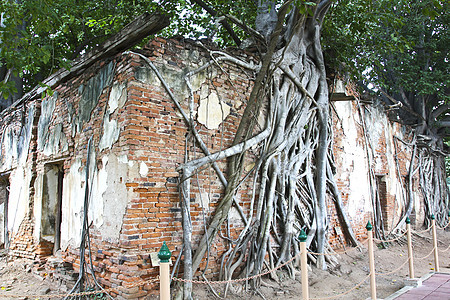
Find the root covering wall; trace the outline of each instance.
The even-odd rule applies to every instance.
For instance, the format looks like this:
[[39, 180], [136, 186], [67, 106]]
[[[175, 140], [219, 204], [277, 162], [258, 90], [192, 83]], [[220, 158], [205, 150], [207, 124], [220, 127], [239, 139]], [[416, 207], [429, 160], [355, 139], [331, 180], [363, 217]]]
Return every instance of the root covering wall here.
[[[178, 167], [182, 164], [186, 153], [193, 157], [202, 157], [202, 152], [190, 141], [184, 120], [164, 86], [145, 60], [133, 53], [123, 53], [109, 59], [99, 61], [82, 74], [54, 88], [51, 95], [18, 103], [1, 113], [0, 126], [0, 215], [5, 220], [2, 237], [8, 232], [10, 256], [44, 260], [58, 250], [64, 260], [79, 268], [79, 249], [82, 233], [85, 190], [89, 187], [88, 214], [91, 250], [95, 274], [102, 285], [117, 288], [113, 295], [119, 299], [139, 298], [156, 293], [154, 286], [146, 285], [129, 288], [134, 284], [155, 277], [159, 269], [152, 264], [152, 258], [165, 240], [176, 259], [181, 250], [182, 234]], [[383, 210], [384, 226], [388, 230], [394, 226], [406, 201], [402, 178], [407, 172], [411, 151], [407, 144], [408, 130], [390, 122], [381, 106], [361, 104], [356, 101], [335, 101], [333, 115], [334, 151], [338, 184], [348, 213], [358, 237], [364, 238], [366, 221], [371, 217], [373, 192], [370, 187], [375, 185]], [[211, 153], [227, 148], [231, 143], [252, 86], [254, 74], [230, 63], [212, 64], [189, 78], [190, 85], [186, 84], [185, 75], [211, 61], [210, 53], [190, 42], [156, 38], [139, 52], [152, 61], [187, 114], [192, 106], [192, 116], [197, 122], [197, 130]], [[224, 191], [213, 169], [205, 168], [191, 180], [191, 210], [194, 248]], [[216, 278], [220, 267], [220, 256], [228, 247], [225, 239], [217, 238], [202, 266], [208, 278]], [[339, 226], [333, 203], [329, 203], [330, 228], [329, 232], [331, 244], [336, 247], [343, 245], [337, 229], [331, 229]], [[240, 189], [237, 198], [245, 215], [249, 210], [251, 194], [251, 178]], [[224, 227], [223, 232], [230, 231], [231, 238], [238, 233], [233, 229], [243, 226], [241, 215], [233, 208], [228, 228]], [[421, 224], [422, 212], [420, 197], [417, 193], [415, 209], [417, 224]], [[242, 60], [257, 64], [249, 53], [235, 52]], [[224, 171], [225, 161], [219, 161], [219, 166]], [[89, 138], [92, 142], [88, 162]], [[257, 149], [252, 149], [250, 155], [257, 155]], [[244, 168], [250, 172], [252, 164]], [[194, 102], [189, 103], [191, 92]]]

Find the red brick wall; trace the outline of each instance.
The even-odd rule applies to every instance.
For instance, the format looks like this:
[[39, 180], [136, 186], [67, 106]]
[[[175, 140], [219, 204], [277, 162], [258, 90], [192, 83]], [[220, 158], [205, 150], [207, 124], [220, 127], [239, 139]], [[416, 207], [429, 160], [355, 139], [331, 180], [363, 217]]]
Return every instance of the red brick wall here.
[[[410, 138], [409, 131], [399, 125], [388, 120], [383, 108], [380, 104], [367, 105], [360, 103], [358, 108], [357, 100], [343, 104], [336, 101], [334, 105], [342, 107], [333, 109], [333, 149], [336, 165], [336, 177], [338, 187], [341, 193], [346, 212], [352, 211], [349, 216], [356, 236], [360, 239], [366, 236], [365, 226], [369, 220], [373, 223], [372, 200], [370, 193], [370, 181], [368, 174], [369, 168], [374, 175], [372, 179], [380, 198], [384, 229], [388, 233], [399, 219], [399, 214], [406, 194], [397, 193], [399, 188], [404, 184], [404, 180], [408, 170], [412, 149], [398, 140], [398, 138], [408, 142]], [[329, 200], [330, 228], [340, 226], [333, 202]], [[337, 248], [343, 246], [334, 231], [329, 232], [331, 245]], [[360, 183], [361, 177], [365, 178], [365, 184], [355, 184], [351, 181], [356, 180]], [[363, 198], [355, 198], [354, 194], [363, 194]], [[355, 143], [347, 143], [347, 141], [355, 139]], [[345, 104], [347, 110], [342, 109]], [[367, 160], [370, 153], [371, 160]], [[393, 159], [397, 155], [397, 162]], [[414, 190], [418, 190], [417, 185]]]
[[[13, 214], [9, 213], [8, 224], [9, 238], [9, 255], [12, 257], [24, 257], [32, 259], [39, 259], [48, 254], [46, 246], [38, 241], [33, 237], [34, 225], [32, 214], [33, 209], [34, 185], [36, 177], [36, 137], [38, 118], [40, 111], [40, 104], [36, 101], [31, 101], [27, 102], [18, 102], [10, 108], [5, 110], [0, 113], [0, 145], [1, 149], [0, 162], [0, 174], [7, 172], [9, 181], [11, 176], [17, 176], [14, 171], [20, 164], [19, 157], [11, 157], [8, 153], [8, 149], [5, 149], [5, 139], [10, 138], [6, 136], [7, 128], [12, 129], [14, 133], [17, 145], [21, 147], [27, 162], [26, 169], [32, 172], [30, 180], [22, 183], [29, 186], [10, 186], [14, 189], [20, 189], [20, 192], [26, 193], [28, 198], [26, 212], [25, 216], [22, 220], [16, 219], [17, 212], [17, 208], [13, 219], [9, 218]], [[9, 203], [9, 211], [13, 210], [12, 205], [18, 205], [17, 202]], [[14, 226], [14, 231], [17, 223], [18, 225], [17, 232], [11, 231], [9, 227]], [[25, 138], [30, 133], [29, 140]], [[19, 172], [19, 176], [24, 175]], [[24, 152], [28, 149], [28, 153]]]
[[[127, 82], [127, 91], [128, 99], [124, 107], [113, 116], [119, 120], [121, 131], [119, 139], [111, 149], [98, 153], [98, 160], [102, 154], [110, 151], [118, 155], [126, 154], [129, 160], [137, 163], [144, 162], [149, 168], [148, 177], [124, 178], [124, 183], [129, 191], [135, 196], [129, 199], [118, 242], [109, 242], [104, 240], [99, 230], [91, 228], [91, 242], [94, 267], [101, 283], [108, 287], [118, 287], [119, 296], [125, 298], [135, 298], [156, 292], [153, 286], [129, 288], [133, 283], [156, 277], [159, 269], [152, 266], [149, 253], [158, 251], [165, 240], [176, 258], [181, 248], [182, 239], [181, 212], [179, 201], [177, 167], [182, 164], [186, 145], [187, 127], [166, 91], [157, 80], [150, 83], [137, 80], [135, 76], [137, 68], [148, 67], [144, 60], [135, 55], [122, 55], [115, 58], [116, 68], [114, 82]], [[221, 95], [221, 99], [231, 106], [231, 113], [217, 130], [209, 130], [199, 123], [197, 129], [212, 153], [231, 145], [232, 133], [236, 130], [243, 105], [236, 107], [234, 101], [238, 100], [244, 103], [250, 93], [251, 81], [245, 75], [231, 79], [219, 69], [215, 67], [217, 75], [201, 83]], [[152, 60], [159, 70], [168, 65], [173, 72], [183, 73], [195, 63], [199, 66], [199, 61], [184, 61], [179, 57], [194, 50], [199, 53], [197, 60], [205, 61], [209, 59], [204, 51], [193, 44], [157, 39], [144, 48], [143, 53]], [[223, 192], [222, 186], [216, 175], [214, 170], [207, 168], [198, 173], [199, 189], [196, 178], [192, 180], [191, 201], [191, 213], [193, 228], [193, 246], [199, 240], [204, 230], [202, 208], [198, 200], [198, 191], [209, 192], [211, 197], [209, 206], [204, 207], [206, 220], [211, 217], [211, 213]], [[94, 145], [98, 144], [103, 113], [107, 104], [108, 92], [104, 91], [89, 121], [75, 137], [69, 139], [69, 150], [65, 153], [61, 153], [60, 157], [68, 156], [65, 163], [66, 173], [75, 157], [86, 157], [86, 145], [89, 136], [93, 134]], [[93, 67], [81, 77], [75, 79], [56, 89], [59, 96], [55, 111], [59, 118], [68, 118], [64, 101], [71, 103], [76, 112], [79, 99], [78, 86], [88, 81], [100, 67], [100, 63]], [[79, 268], [79, 252], [76, 244], [63, 252], [63, 258], [74, 264], [75, 269]], [[225, 243], [218, 238], [209, 255], [218, 258], [224, 250]], [[218, 264], [216, 259], [210, 260], [206, 274], [210, 278], [218, 273]], [[189, 140], [187, 146], [191, 159], [202, 156], [201, 151]], [[58, 159], [55, 155], [48, 157], [40, 153], [39, 160], [41, 166], [47, 161]], [[221, 67], [228, 71], [241, 72], [235, 67], [223, 63]], [[249, 198], [248, 187], [244, 185], [241, 197], [243, 201]], [[199, 104], [200, 95], [198, 91], [194, 91], [195, 111]], [[64, 122], [64, 131], [67, 137], [71, 135], [70, 124]], [[178, 99], [187, 113], [187, 99]], [[232, 80], [234, 88], [230, 88], [229, 80]], [[221, 167], [225, 167], [225, 162], [220, 162]], [[205, 260], [200, 267], [205, 266]]]
[[[77, 132], [70, 121], [73, 117], [69, 111], [77, 111], [80, 100], [79, 87], [87, 83], [108, 61], [98, 62], [79, 76], [55, 88], [58, 97], [50, 125], [50, 129], [61, 123], [68, 145], [67, 149], [48, 156], [36, 149], [36, 128], [34, 132], [33, 149], [28, 161], [33, 162], [36, 174], [43, 174], [45, 163], [64, 160], [65, 176], [70, 172], [70, 168], [77, 158], [83, 158], [82, 165], [86, 163], [88, 139], [92, 136], [97, 156], [97, 166], [101, 165], [102, 154], [126, 155], [128, 160], [138, 164], [145, 163], [149, 170], [147, 176], [131, 175], [117, 183], [125, 186], [131, 196], [127, 201], [126, 211], [118, 240], [106, 240], [99, 229], [92, 225], [90, 230], [91, 246], [94, 268], [100, 283], [107, 287], [118, 288], [112, 295], [120, 299], [140, 298], [157, 292], [154, 285], [135, 287], [130, 286], [156, 276], [159, 270], [151, 264], [150, 253], [158, 251], [165, 240], [176, 258], [181, 251], [182, 237], [181, 214], [178, 188], [179, 176], [177, 169], [183, 163], [186, 148], [190, 159], [204, 156], [187, 135], [187, 128], [172, 100], [155, 75], [152, 82], [140, 81], [136, 75], [138, 71], [148, 67], [143, 59], [134, 54], [120, 55], [112, 58], [115, 68], [113, 82], [127, 83], [127, 102], [110, 117], [117, 119], [121, 131], [118, 141], [109, 149], [99, 150], [98, 145], [102, 134], [101, 130], [111, 88], [105, 87], [89, 119]], [[216, 66], [210, 66], [202, 86], [207, 90], [216, 92], [226, 104], [230, 106], [231, 112], [217, 130], [211, 130], [198, 123], [196, 128], [212, 153], [230, 146], [252, 86], [252, 75], [224, 62], [221, 66], [226, 73]], [[201, 48], [189, 42], [157, 39], [145, 46], [140, 52], [149, 58], [167, 79], [169, 83], [182, 82], [185, 74], [209, 60], [208, 54]], [[203, 218], [209, 220], [224, 191], [215, 171], [206, 167], [191, 179], [191, 213], [193, 228], [193, 242], [194, 248], [204, 231]], [[39, 241], [29, 240], [33, 235], [33, 218], [24, 220], [21, 233], [22, 237], [15, 240], [13, 246], [18, 256], [26, 256], [30, 253], [36, 253]], [[344, 168], [355, 168], [344, 164], [341, 158], [343, 154], [339, 141], [347, 138], [346, 133], [336, 117], [334, 123], [334, 149], [338, 173]], [[374, 146], [377, 161], [382, 163], [376, 166], [376, 173], [388, 172], [386, 151], [387, 143], [385, 135], [381, 135], [378, 144]], [[366, 235], [365, 225], [371, 216], [370, 211], [360, 208], [357, 213], [360, 217], [355, 221], [355, 215], [350, 215], [355, 233], [362, 240]], [[79, 269], [80, 264], [78, 245], [73, 244], [62, 251], [64, 260], [73, 263], [75, 269]], [[345, 206], [349, 206], [349, 195], [353, 192], [349, 187], [349, 178], [341, 177], [337, 182]], [[244, 212], [248, 213], [251, 194], [249, 186], [244, 184], [237, 197], [243, 204]], [[218, 258], [224, 252], [226, 244], [223, 239], [217, 238], [210, 252], [211, 257]], [[212, 278], [217, 275], [220, 262], [216, 259], [210, 259], [206, 276]], [[392, 194], [386, 194], [385, 218], [389, 219], [395, 204]], [[329, 199], [328, 204], [331, 228], [338, 224], [334, 203]], [[357, 130], [357, 146], [363, 148], [365, 143], [362, 127], [356, 124]], [[231, 236], [236, 237], [237, 232], [232, 229], [242, 225], [238, 216], [231, 219]], [[330, 242], [335, 248], [342, 245], [334, 232], [330, 232]], [[184, 89], [185, 96], [179, 99], [182, 107], [188, 113], [187, 89]], [[194, 92], [194, 112], [199, 105], [200, 89]], [[173, 87], [173, 92], [178, 96], [183, 94], [183, 88], [179, 85]], [[406, 148], [399, 155], [400, 161], [409, 155]], [[400, 163], [400, 169], [403, 176], [407, 169], [405, 163]], [[210, 203], [202, 208], [200, 204], [200, 193], [203, 201]], [[247, 61], [253, 59], [244, 53], [239, 54]], [[224, 172], [226, 163], [222, 161], [218, 164]], [[40, 253], [46, 255], [45, 248], [42, 243]], [[239, 76], [229, 76], [225, 73], [239, 74]], [[205, 259], [200, 268], [207, 266]], [[352, 109], [356, 112], [357, 108], [354, 102]], [[221, 233], [227, 233], [224, 226]]]

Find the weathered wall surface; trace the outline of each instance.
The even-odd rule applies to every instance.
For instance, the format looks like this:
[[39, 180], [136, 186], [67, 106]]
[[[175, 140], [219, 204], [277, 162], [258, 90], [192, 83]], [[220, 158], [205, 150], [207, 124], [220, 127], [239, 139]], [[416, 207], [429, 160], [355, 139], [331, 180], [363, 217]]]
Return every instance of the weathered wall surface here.
[[[127, 145], [127, 155], [119, 158], [119, 163], [128, 163], [130, 175], [126, 183], [127, 190], [133, 192], [134, 196], [130, 197], [123, 221], [118, 247], [104, 244], [102, 231], [96, 229], [93, 240], [99, 245], [95, 255], [98, 268], [104, 268], [100, 281], [107, 286], [114, 286], [120, 283], [124, 288], [142, 279], [156, 276], [158, 269], [151, 264], [151, 254], [157, 252], [165, 240], [169, 244], [174, 255], [178, 255], [181, 248], [182, 231], [178, 189], [178, 173], [176, 169], [184, 160], [184, 154], [187, 149], [191, 158], [200, 156], [199, 150], [186, 138], [187, 128], [179, 112], [155, 73], [144, 60], [135, 55], [130, 55], [133, 76], [127, 81], [128, 97], [124, 107], [128, 120], [120, 134], [119, 141]], [[227, 75], [221, 72], [215, 65], [192, 77], [190, 81], [193, 94], [193, 118], [215, 119], [216, 125], [210, 129], [201, 125], [197, 128], [212, 153], [230, 145], [238, 120], [238, 115], [248, 94], [251, 82], [244, 77], [236, 77], [233, 82], [235, 89], [229, 88]], [[184, 79], [184, 75], [207, 62], [207, 55], [191, 44], [181, 45], [173, 41], [155, 40], [146, 49], [145, 55], [151, 59], [174, 93], [184, 110], [188, 112], [188, 102], [189, 90]], [[192, 218], [195, 240], [199, 238], [204, 229], [202, 217], [209, 218], [223, 190], [214, 172], [207, 169], [198, 174], [198, 183], [203, 197], [199, 197], [199, 188], [195, 186], [192, 195]], [[132, 293], [136, 296], [141, 296], [153, 291], [152, 285], [142, 288], [124, 289], [121, 294]], [[202, 100], [216, 98], [212, 100], [220, 103], [218, 108], [205, 111], [198, 111]], [[223, 243], [219, 242], [211, 251], [211, 255], [217, 257], [224, 249]], [[210, 262], [206, 275], [210, 277], [217, 272], [217, 262]], [[231, 73], [236, 75], [238, 70], [227, 65], [221, 66]], [[224, 106], [228, 107], [229, 114], [218, 114], [217, 110]], [[236, 104], [232, 99], [240, 99], [241, 104]]]
[[[186, 124], [156, 74], [140, 56], [133, 54], [123, 54], [105, 61], [99, 61], [82, 75], [55, 88], [53, 95], [31, 103], [23, 110], [17, 108], [2, 114], [0, 122], [0, 177], [8, 179], [12, 191], [9, 198], [8, 225], [12, 233], [20, 233], [20, 238], [13, 239], [11, 248], [15, 256], [35, 257], [49, 255], [58, 233], [63, 259], [79, 267], [79, 245], [81, 240], [86, 186], [90, 188], [88, 213], [93, 261], [96, 274], [103, 285], [118, 288], [116, 298], [138, 298], [154, 292], [152, 286], [128, 288], [132, 284], [156, 276], [158, 269], [151, 263], [151, 255], [157, 252], [165, 240], [176, 257], [181, 250], [182, 231], [178, 187], [179, 174], [176, 170], [188, 152], [190, 159], [203, 156], [187, 133]], [[377, 184], [383, 192], [386, 230], [394, 225], [406, 200], [400, 177], [406, 174], [410, 149], [399, 140], [408, 140], [408, 135], [398, 126], [390, 123], [381, 107], [365, 106], [360, 110], [354, 101], [335, 102], [333, 151], [336, 159], [338, 185], [355, 231], [360, 238], [366, 234], [364, 227], [372, 212], [371, 184]], [[252, 85], [251, 74], [224, 62], [220, 68], [213, 64], [189, 78], [190, 86], [186, 84], [185, 75], [211, 60], [204, 50], [188, 42], [157, 39], [148, 44], [140, 53], [149, 58], [164, 78], [186, 113], [197, 121], [197, 129], [211, 153], [230, 146]], [[214, 170], [205, 168], [191, 180], [191, 211], [194, 245], [204, 231], [204, 220], [209, 220], [224, 190]], [[250, 207], [250, 186], [243, 185], [237, 198], [246, 214]], [[219, 257], [227, 245], [219, 237], [210, 251], [210, 257]], [[242, 225], [241, 217], [233, 207], [230, 225], [232, 238], [235, 233], [232, 229]], [[210, 259], [206, 276], [211, 277], [217, 274], [219, 262]], [[331, 225], [338, 223], [333, 203], [329, 204]], [[340, 247], [339, 239], [330, 232], [332, 244]], [[251, 56], [241, 53], [243, 60], [252, 61]], [[225, 160], [217, 163], [224, 170]], [[60, 219], [60, 234], [56, 225]], [[61, 210], [59, 218], [57, 208], [60, 204]], [[373, 179], [367, 175], [373, 170]], [[207, 266], [205, 259], [200, 268]], [[91, 143], [88, 162], [89, 139]]]
[[[392, 123], [388, 118], [384, 109], [381, 105], [370, 105], [358, 104], [355, 99], [351, 101], [338, 101], [334, 102], [333, 118], [334, 136], [333, 150], [336, 164], [336, 179], [355, 232], [358, 236], [364, 236], [366, 232], [365, 226], [373, 217], [373, 197], [379, 197], [383, 218], [383, 225], [387, 233], [395, 227], [404, 211], [407, 201], [404, 178], [408, 171], [412, 150], [405, 142], [411, 140], [410, 132], [396, 123]], [[414, 209], [413, 213], [416, 225], [422, 224], [424, 217], [422, 202], [422, 197], [415, 182], [414, 203]], [[330, 232], [333, 237], [330, 242], [337, 247], [343, 246], [334, 232]], [[332, 227], [339, 226], [337, 214], [331, 213]], [[330, 211], [334, 209], [333, 204], [329, 203]]]
[[[9, 187], [9, 195], [8, 199], [4, 198], [2, 214], [3, 222], [6, 218], [6, 228], [2, 229], [8, 231], [10, 237], [19, 236], [21, 230], [20, 228], [23, 221], [28, 218], [30, 206], [30, 197], [32, 193], [32, 187], [33, 175], [32, 168], [27, 163], [30, 158], [29, 153], [35, 143], [33, 143], [33, 130], [36, 121], [35, 118], [37, 109], [34, 102], [8, 109], [2, 112], [0, 119], [0, 174], [4, 182], [3, 189]], [[17, 251], [26, 254], [25, 249], [29, 249], [30, 243], [26, 242], [21, 244]], [[6, 194], [5, 189], [0, 192]], [[7, 204], [8, 210], [4, 211]]]
[[32, 103], [27, 106], [17, 107], [6, 110], [2, 113], [0, 128], [0, 140], [1, 144], [0, 151], [0, 172], [4, 173], [11, 170], [17, 166], [22, 165], [26, 162], [29, 150], [32, 134], [33, 125], [36, 109], [34, 103]]
[[[29, 118], [34, 129], [32, 137], [28, 137], [35, 146], [31, 151], [25, 150], [25, 159], [30, 152], [26, 169], [19, 165], [18, 137], [7, 133], [8, 141], [1, 144], [9, 158], [3, 160], [2, 171], [11, 169], [8, 179], [14, 188], [21, 182], [24, 189], [22, 197], [11, 193], [9, 203], [22, 211], [16, 213], [16, 229], [13, 233], [20, 232], [21, 239], [12, 239], [13, 255], [33, 258], [50, 254], [56, 233], [56, 206], [61, 205], [60, 243], [64, 259], [74, 264], [76, 269], [79, 265], [78, 247], [81, 239], [87, 171], [90, 191], [89, 214], [91, 241], [95, 269], [102, 285], [120, 287], [117, 297], [134, 298], [145, 295], [152, 291], [152, 286], [129, 289], [130, 284], [156, 275], [158, 269], [152, 265], [150, 257], [159, 250], [163, 241], [167, 241], [176, 256], [180, 251], [182, 233], [178, 189], [178, 173], [175, 169], [181, 164], [186, 150], [192, 158], [202, 155], [197, 147], [186, 138], [186, 126], [168, 93], [144, 60], [135, 55], [119, 55], [110, 61], [99, 62], [83, 75], [55, 88], [53, 95], [37, 101], [40, 109], [34, 118]], [[251, 87], [251, 80], [237, 68], [225, 64], [210, 67], [190, 77], [190, 91], [183, 76], [210, 60], [207, 53], [190, 43], [182, 45], [175, 41], [168, 42], [161, 39], [152, 42], [145, 51], [167, 82], [185, 111], [189, 112], [188, 101], [191, 90], [193, 97], [193, 117], [199, 121], [198, 130], [212, 153], [229, 146]], [[198, 186], [192, 189], [192, 212], [195, 241], [203, 231], [203, 218], [209, 218], [223, 190], [213, 170], [205, 169], [197, 177]], [[219, 240], [210, 255], [218, 256], [224, 249], [224, 243]], [[210, 262], [207, 276], [211, 277], [217, 270], [217, 262]], [[92, 137], [89, 166], [87, 170], [88, 141]], [[233, 220], [238, 225], [241, 221], [235, 210]], [[62, 169], [63, 179], [58, 181], [57, 171]], [[60, 188], [62, 193], [60, 205], [56, 194]], [[242, 201], [251, 196], [245, 195], [237, 197]], [[220, 162], [222, 169], [226, 163]], [[230, 79], [234, 87], [230, 88]]]
[[[117, 79], [124, 75], [117, 72], [115, 60], [104, 63], [102, 61], [82, 78], [77, 78], [55, 89], [53, 96], [44, 99], [38, 129], [38, 177], [36, 191], [34, 216], [36, 224], [46, 224], [43, 219], [47, 214], [42, 210], [45, 200], [41, 191], [45, 191], [46, 184], [44, 179], [49, 176], [48, 168], [54, 165], [63, 165], [64, 177], [58, 184], [62, 185], [60, 237], [62, 250], [79, 247], [81, 240], [84, 211], [84, 202], [86, 186], [86, 173], [88, 173], [89, 200], [88, 215], [94, 229], [98, 229], [104, 234], [103, 239], [117, 244], [130, 192], [126, 190], [125, 182], [130, 176], [129, 171], [132, 169], [127, 162], [119, 162], [119, 158], [126, 149], [114, 146], [118, 140], [120, 128], [125, 122], [122, 109], [127, 97], [126, 80]], [[38, 241], [45, 233], [41, 227], [36, 226], [34, 236]], [[90, 150], [89, 170], [87, 169], [88, 145], [90, 137], [93, 141]]]

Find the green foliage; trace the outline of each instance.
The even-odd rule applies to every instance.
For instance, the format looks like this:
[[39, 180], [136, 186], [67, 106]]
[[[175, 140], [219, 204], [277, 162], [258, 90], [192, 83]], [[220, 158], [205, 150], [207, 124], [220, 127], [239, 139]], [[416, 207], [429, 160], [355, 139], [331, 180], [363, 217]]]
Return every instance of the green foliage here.
[[[3, 19], [3, 27], [0, 27], [0, 65], [12, 70], [24, 79], [25, 84], [24, 89], [28, 90], [60, 68], [68, 68], [71, 60], [101, 43], [107, 38], [118, 31], [137, 16], [146, 11], [152, 12], [160, 8], [159, 4], [155, 1], [139, 0], [97, 1], [87, 0], [83, 1], [73, 0], [26, 0], [20, 1], [0, 0], [0, 9]], [[14, 91], [11, 87], [1, 82], [0, 90], [6, 96]]]
[[[175, 17], [170, 24], [161, 34], [168, 36], [180, 35], [186, 37], [195, 39], [204, 38], [210, 39], [222, 47], [237, 46], [230, 35], [216, 20], [226, 15], [231, 15], [243, 21], [247, 26], [252, 27], [254, 26], [257, 8], [253, 1], [242, 1], [220, 0], [203, 1], [217, 13], [214, 17], [208, 13], [199, 5], [192, 5], [192, 1], [178, 0], [175, 6], [170, 8], [172, 13]], [[228, 22], [238, 37], [242, 40], [249, 36], [239, 27], [229, 22]]]
[[[216, 11], [216, 17], [211, 16], [199, 5], [187, 0], [166, 1], [160, 0], [118, 0], [114, 1], [72, 0], [24, 0], [20, 1], [0, 0], [0, 10], [3, 14], [4, 27], [0, 27], [0, 67], [5, 66], [24, 78], [26, 91], [30, 89], [59, 68], [68, 68], [71, 60], [105, 40], [143, 12], [163, 11], [171, 17], [171, 24], [159, 34], [166, 36], [180, 35], [193, 38], [209, 38], [222, 47], [237, 45], [222, 25], [218, 23], [217, 18], [229, 14], [234, 16], [250, 27], [254, 27], [257, 12], [256, 1], [209, 0], [203, 2]], [[383, 0], [377, 1], [355, 0], [336, 0], [325, 19], [322, 37], [327, 64], [342, 74], [350, 74], [354, 79], [371, 81], [391, 92], [400, 87], [426, 95], [437, 93], [441, 101], [449, 101], [447, 92], [449, 79], [448, 60], [448, 46], [449, 2], [437, 0], [409, 1], [403, 0]], [[294, 0], [300, 13], [311, 15], [319, 1]], [[240, 27], [228, 21], [240, 40], [248, 39], [248, 34]], [[0, 91], [5, 95], [14, 92], [13, 85], [0, 83]], [[276, 0], [276, 8], [284, 1]]]
[[450, 8], [449, 2], [436, 0], [410, 1], [400, 0], [396, 1], [388, 0], [375, 1], [355, 0], [339, 0], [334, 5], [324, 25], [323, 42], [329, 64], [342, 73], [350, 74], [356, 80], [370, 81], [394, 94], [401, 88], [405, 91], [426, 96], [436, 94], [441, 101], [449, 102], [448, 87], [450, 76], [448, 63], [450, 39], [448, 32], [449, 17], [448, 12]]
[[[140, 14], [160, 10], [167, 14], [171, 17], [171, 25], [159, 34], [165, 36], [181, 35], [193, 38], [210, 37], [221, 46], [233, 45], [233, 41], [223, 27], [218, 25], [214, 18], [197, 5], [193, 5], [188, 1], [137, 0], [99, 1], [87, 0], [83, 1], [75, 0], [26, 0], [20, 1], [0, 0], [0, 9], [2, 13], [3, 25], [0, 29], [0, 67], [5, 67], [24, 79], [24, 90], [28, 91], [41, 81], [60, 68], [69, 68], [71, 60], [96, 46], [118, 31]], [[218, 12], [218, 16], [231, 14], [243, 20], [248, 24], [253, 24], [256, 13], [256, 7], [253, 2], [229, 1], [211, 1], [207, 3]], [[0, 92], [6, 97], [10, 94], [16, 92], [12, 84], [0, 82]], [[233, 24], [233, 28], [241, 39], [247, 38], [244, 31]]]

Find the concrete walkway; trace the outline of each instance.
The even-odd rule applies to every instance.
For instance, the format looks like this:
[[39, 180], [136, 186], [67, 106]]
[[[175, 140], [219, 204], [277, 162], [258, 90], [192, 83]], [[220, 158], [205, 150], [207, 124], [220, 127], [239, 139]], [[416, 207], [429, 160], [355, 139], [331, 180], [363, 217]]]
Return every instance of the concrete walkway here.
[[406, 300], [450, 300], [450, 274], [446, 273], [430, 273], [418, 280], [418, 286], [407, 286], [402, 289], [396, 293], [385, 299]]

